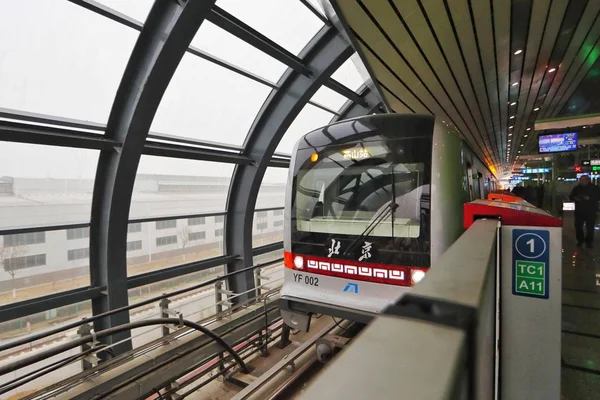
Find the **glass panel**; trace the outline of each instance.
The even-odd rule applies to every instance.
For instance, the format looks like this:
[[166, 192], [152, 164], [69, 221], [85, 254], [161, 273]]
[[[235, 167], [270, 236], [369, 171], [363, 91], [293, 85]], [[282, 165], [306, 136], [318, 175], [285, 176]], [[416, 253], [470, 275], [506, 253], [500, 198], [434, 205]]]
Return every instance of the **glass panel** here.
[[[312, 96], [311, 100], [324, 106], [334, 111], [338, 111], [348, 99], [334, 91], [324, 86], [323, 86]], [[331, 118], [333, 118], [334, 114], [330, 114]]]
[[218, 256], [223, 254], [223, 221], [217, 222], [217, 217], [206, 217], [204, 225], [192, 225], [189, 218], [160, 221], [162, 227], [157, 230], [158, 222], [147, 222], [141, 224], [141, 231], [128, 233], [127, 239], [128, 243], [137, 243], [128, 245], [127, 260], [129, 276], [136, 275], [174, 266]]
[[198, 139], [234, 144], [242, 144], [255, 117], [271, 89], [264, 85], [190, 54], [186, 53], [176, 71], [164, 95], [152, 125], [152, 131]]
[[79, 238], [72, 240], [68, 240], [67, 231], [62, 230], [0, 236], [0, 305], [39, 297], [89, 285], [89, 238]]
[[254, 256], [253, 261], [254, 265], [262, 264], [265, 263], [277, 260], [281, 260], [281, 263], [274, 265], [283, 265], [283, 249], [279, 249], [274, 251], [260, 255], [256, 256]]
[[[0, 182], [2, 189], [0, 196], [0, 229], [29, 227], [62, 224], [89, 222], [94, 181], [99, 151], [93, 150], [75, 149], [71, 148], [0, 142], [0, 169], [1, 173]], [[67, 235], [62, 232], [65, 241]]]
[[[29, 334], [39, 332], [49, 328], [53, 328], [82, 319], [91, 315], [91, 301], [87, 301], [30, 315], [23, 318], [0, 322], [0, 343], [6, 343]], [[76, 362], [42, 376], [14, 390], [4, 394], [8, 398], [23, 398], [30, 391], [51, 385], [66, 377], [75, 375], [81, 371], [81, 362]], [[40, 346], [51, 346], [55, 343], [67, 341], [77, 336], [77, 328], [36, 341], [33, 349], [28, 343], [0, 353], [0, 365], [4, 365], [15, 361], [15, 357], [21, 357], [29, 356], [40, 350]], [[34, 364], [33, 368], [37, 369], [76, 354], [80, 351], [78, 347], [68, 351]], [[21, 377], [31, 372], [32, 367], [27, 367], [11, 373], [3, 378], [7, 381]]]
[[234, 165], [219, 163], [149, 156], [142, 156], [136, 177], [129, 219], [187, 215], [224, 211], [230, 182], [233, 172]]
[[217, 5], [269, 38], [292, 53], [298, 54], [313, 37], [324, 24], [319, 19], [298, 0], [258, 0], [250, 1], [228, 0], [218, 0]]
[[208, 21], [204, 21], [195, 37], [192, 41], [192, 45], [205, 51], [232, 64], [273, 82], [276, 82], [285, 70], [287, 66], [257, 49], [231, 34]]
[[283, 207], [285, 199], [285, 191], [289, 170], [286, 168], [282, 168], [268, 167], [260, 187], [257, 198], [256, 209], [278, 207]]
[[292, 123], [284, 135], [277, 148], [275, 151], [290, 154], [299, 138], [317, 128], [327, 125], [333, 117], [331, 113], [327, 112], [309, 104], [307, 104], [298, 115]]
[[[216, 314], [214, 284], [213, 284], [170, 298], [169, 309], [181, 312], [185, 319], [197, 322]], [[130, 304], [138, 302], [165, 293], [189, 287], [214, 278], [224, 273], [223, 265], [210, 269], [189, 274], [148, 285], [128, 290]], [[148, 327], [132, 330], [134, 348], [163, 336], [161, 326]], [[160, 317], [160, 307], [158, 303], [130, 310], [131, 321], [151, 319]]]
[[0, 37], [11, 39], [0, 41], [0, 107], [10, 108], [98, 122], [106, 122], [121, 78], [138, 35], [136, 31], [67, 1], [59, 0], [30, 0], [32, 1], [0, 2]]
[[272, 210], [270, 211], [255, 212], [253, 222], [253, 247], [258, 247], [277, 242], [283, 241], [283, 214], [278, 210]]
[[364, 67], [358, 56], [354, 55], [347, 60], [337, 71], [332, 74], [332, 78], [338, 81], [354, 91], [358, 90], [358, 89], [365, 81], [359, 70], [356, 66], [357, 61], [364, 70]]
[[135, 19], [143, 23], [146, 19], [155, 0], [137, 0], [133, 1], [127, 0], [95, 0], [119, 12]]

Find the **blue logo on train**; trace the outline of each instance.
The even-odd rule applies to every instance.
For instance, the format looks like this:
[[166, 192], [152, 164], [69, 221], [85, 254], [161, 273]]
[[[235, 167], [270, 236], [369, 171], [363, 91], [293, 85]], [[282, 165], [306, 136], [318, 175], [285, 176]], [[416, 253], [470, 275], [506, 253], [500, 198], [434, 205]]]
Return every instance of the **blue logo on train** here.
[[343, 290], [345, 292], [354, 293], [358, 294], [358, 284], [354, 283], [347, 283]]

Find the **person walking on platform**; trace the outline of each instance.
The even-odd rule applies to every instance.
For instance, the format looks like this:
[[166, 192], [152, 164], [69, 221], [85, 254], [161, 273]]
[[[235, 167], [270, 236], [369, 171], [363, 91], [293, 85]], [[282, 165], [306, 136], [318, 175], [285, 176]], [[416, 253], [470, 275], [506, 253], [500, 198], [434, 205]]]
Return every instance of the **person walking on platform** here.
[[[597, 208], [597, 204], [600, 199], [600, 188], [592, 183], [589, 176], [583, 175], [569, 196], [571, 200], [575, 202], [575, 228], [577, 241], [577, 245], [581, 246], [585, 240], [588, 249], [593, 247], [593, 242]], [[586, 227], [586, 231], [585, 238], [583, 227], [584, 223]]]

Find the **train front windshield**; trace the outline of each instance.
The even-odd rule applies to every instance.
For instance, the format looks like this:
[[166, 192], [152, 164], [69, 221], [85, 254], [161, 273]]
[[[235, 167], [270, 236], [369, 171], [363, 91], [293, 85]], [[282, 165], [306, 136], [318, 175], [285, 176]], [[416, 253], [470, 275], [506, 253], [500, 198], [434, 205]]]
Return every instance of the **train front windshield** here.
[[[301, 253], [360, 261], [423, 266], [429, 266], [429, 190], [431, 141], [426, 139], [414, 139], [348, 144], [317, 149], [299, 149], [297, 157], [297, 169], [294, 181], [294, 193], [292, 223], [292, 246]], [[365, 242], [369, 247], [365, 255]]]

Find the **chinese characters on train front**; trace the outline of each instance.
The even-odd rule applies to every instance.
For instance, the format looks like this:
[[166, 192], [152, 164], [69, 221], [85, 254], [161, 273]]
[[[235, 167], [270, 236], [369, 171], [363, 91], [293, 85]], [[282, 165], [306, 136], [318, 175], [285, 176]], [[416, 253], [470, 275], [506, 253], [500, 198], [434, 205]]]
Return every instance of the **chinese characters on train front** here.
[[[358, 249], [357, 255], [358, 261], [368, 262], [373, 256], [373, 242], [364, 241], [362, 245]], [[334, 239], [329, 239], [327, 249], [327, 257], [331, 258], [334, 256], [339, 256], [342, 244], [340, 240]]]
[[350, 149], [342, 150], [342, 155], [345, 160], [353, 160], [364, 159], [370, 157], [371, 155], [368, 149], [364, 148], [356, 149], [358, 148], [352, 148], [354, 149]]

